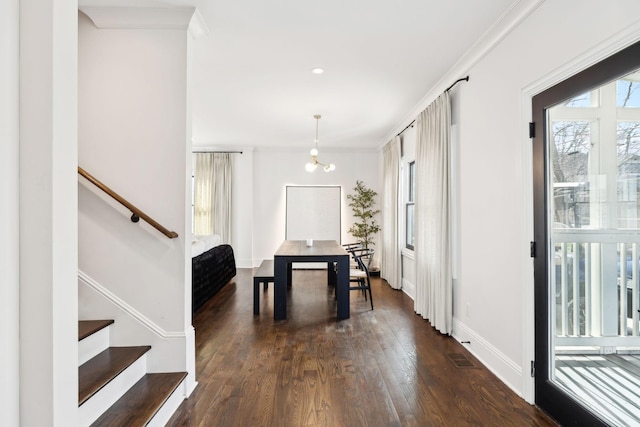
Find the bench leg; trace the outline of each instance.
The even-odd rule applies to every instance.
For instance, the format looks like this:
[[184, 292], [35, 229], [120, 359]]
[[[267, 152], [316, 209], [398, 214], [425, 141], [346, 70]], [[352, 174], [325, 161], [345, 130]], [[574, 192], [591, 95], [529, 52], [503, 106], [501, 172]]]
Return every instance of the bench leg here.
[[259, 279], [255, 278], [254, 277], [253, 290], [253, 309], [254, 315], [258, 315], [260, 311], [259, 304], [260, 306], [259, 285]]

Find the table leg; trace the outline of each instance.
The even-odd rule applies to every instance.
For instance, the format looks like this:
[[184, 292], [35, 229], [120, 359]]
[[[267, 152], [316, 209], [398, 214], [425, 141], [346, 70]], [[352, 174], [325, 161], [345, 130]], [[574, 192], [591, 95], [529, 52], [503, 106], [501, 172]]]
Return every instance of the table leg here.
[[350, 298], [349, 285], [350, 287], [349, 278], [349, 256], [340, 256], [337, 261], [337, 282], [336, 286], [337, 300], [337, 315], [338, 319], [348, 319], [350, 316]]
[[259, 291], [259, 279], [254, 277], [253, 282], [254, 280], [253, 287], [253, 298], [254, 296], [253, 303], [253, 311], [254, 315], [258, 315], [259, 313], [259, 305], [260, 307], [259, 298], [260, 300]]
[[334, 262], [328, 262], [327, 265], [327, 281], [328, 285], [333, 286], [335, 286], [337, 282], [336, 275], [336, 266]]
[[287, 295], [287, 264], [286, 260], [280, 257], [274, 257], [274, 320], [281, 320], [286, 319], [286, 313], [287, 303], [286, 299]]

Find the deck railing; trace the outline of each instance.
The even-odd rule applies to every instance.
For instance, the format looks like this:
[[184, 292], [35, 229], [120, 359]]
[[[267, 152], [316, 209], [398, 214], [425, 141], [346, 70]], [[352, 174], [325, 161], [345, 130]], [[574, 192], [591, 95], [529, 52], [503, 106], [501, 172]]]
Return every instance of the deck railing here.
[[552, 310], [556, 327], [555, 345], [580, 346], [585, 345], [611, 348], [630, 347], [640, 347], [640, 243], [637, 236], [623, 231], [583, 230], [554, 230], [554, 266], [551, 270], [551, 281], [554, 285], [555, 297], [555, 310]]

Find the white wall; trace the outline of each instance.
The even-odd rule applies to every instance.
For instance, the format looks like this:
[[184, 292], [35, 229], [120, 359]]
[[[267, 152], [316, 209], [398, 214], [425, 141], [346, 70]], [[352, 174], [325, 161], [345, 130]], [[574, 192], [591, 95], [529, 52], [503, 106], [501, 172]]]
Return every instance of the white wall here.
[[[352, 211], [348, 205], [347, 194], [353, 194], [353, 188], [357, 180], [361, 180], [373, 190], [378, 191], [378, 153], [373, 150], [343, 150], [327, 148], [321, 149], [320, 161], [336, 164], [336, 171], [327, 173], [319, 169], [312, 173], [306, 172], [304, 166], [309, 160], [309, 149], [296, 150], [275, 148], [256, 150], [253, 155], [253, 247], [252, 255], [253, 265], [257, 265], [263, 259], [272, 258], [274, 253], [285, 238], [286, 185], [335, 185], [342, 186], [342, 242], [349, 242], [355, 240], [347, 231], [353, 223]], [[378, 196], [378, 208], [380, 205], [380, 196]]]
[[[530, 398], [528, 360], [533, 359], [533, 300], [532, 296], [533, 276], [528, 247], [532, 236], [530, 146], [526, 128], [531, 117], [526, 111], [531, 94], [525, 94], [526, 88], [543, 80], [548, 86], [555, 80], [564, 78], [587, 65], [574, 62], [602, 47], [601, 43], [612, 43], [621, 38], [621, 31], [633, 24], [636, 29], [622, 36], [629, 40], [640, 39], [640, 3], [632, 1], [570, 1], [550, 0], [543, 3], [495, 48], [469, 70], [470, 82], [459, 86], [459, 126], [460, 154], [459, 160], [460, 218], [460, 275], [456, 290], [454, 312], [456, 323], [455, 334], [459, 339], [472, 341], [469, 347], [515, 390]], [[609, 54], [621, 47], [605, 46], [601, 54]], [[572, 62], [574, 69], [568, 72], [567, 68]]]
[[253, 265], [253, 237], [254, 231], [253, 227], [254, 223], [253, 218], [255, 212], [253, 203], [254, 181], [253, 177], [254, 163], [254, 152], [252, 148], [245, 148], [242, 154], [234, 154], [232, 185], [232, 241], [231, 243], [236, 261], [236, 266], [240, 268], [251, 268]]
[[[178, 233], [179, 238], [169, 239], [143, 221], [131, 223], [129, 212], [82, 179], [78, 182], [79, 202], [79, 269], [161, 331], [157, 343], [137, 342], [167, 347], [167, 351], [150, 351], [149, 365], [152, 371], [189, 369], [192, 382], [194, 362], [186, 359], [193, 356], [190, 317], [190, 254], [191, 223], [184, 203], [189, 200], [191, 136], [188, 102], [189, 38], [186, 29], [166, 29], [159, 27], [144, 29], [99, 29], [82, 12], [79, 17], [79, 137], [79, 165], [167, 228]], [[81, 318], [90, 318], [109, 311], [109, 301], [103, 301], [88, 288], [82, 288]], [[118, 328], [119, 310], [114, 307], [112, 315], [116, 318], [113, 340], [131, 345], [135, 328]], [[120, 317], [122, 323], [132, 322]]]
[[18, 89], [19, 85], [19, 0], [9, 0], [0, 3], [0, 90], [2, 94], [0, 105], [0, 170], [0, 233], [3, 237], [0, 242], [0, 316], [0, 412], [3, 416], [3, 422], [13, 426], [19, 425], [19, 351], [19, 169], [19, 117], [18, 113], [19, 101]]
[[20, 330], [20, 390], [13, 390], [20, 395], [20, 426], [71, 426], [77, 424], [78, 365], [77, 360], [77, 195], [76, 190], [77, 172], [77, 3], [33, 0], [20, 0], [20, 166], [19, 184]]
[[[589, 1], [533, 0], [522, 4], [523, 8], [514, 10], [513, 23], [523, 19], [511, 32], [489, 35], [497, 41], [492, 49], [482, 51], [488, 45], [481, 43], [440, 82], [442, 87], [426, 95], [416, 112], [423, 110], [450, 83], [468, 74], [471, 81], [460, 83], [453, 91], [453, 120], [456, 124], [456, 175], [454, 179], [457, 209], [454, 262], [458, 277], [454, 282], [454, 336], [461, 341], [472, 341], [467, 347], [513, 389], [529, 401], [533, 401], [533, 384], [529, 374], [529, 361], [533, 359], [533, 273], [528, 244], [532, 237], [532, 190], [530, 141], [527, 134], [532, 95], [640, 39], [640, 2], [625, 0], [607, 2]], [[411, 271], [403, 270], [403, 284], [411, 284]], [[403, 267], [412, 268], [411, 258], [404, 256]], [[411, 157], [411, 142], [402, 154]]]

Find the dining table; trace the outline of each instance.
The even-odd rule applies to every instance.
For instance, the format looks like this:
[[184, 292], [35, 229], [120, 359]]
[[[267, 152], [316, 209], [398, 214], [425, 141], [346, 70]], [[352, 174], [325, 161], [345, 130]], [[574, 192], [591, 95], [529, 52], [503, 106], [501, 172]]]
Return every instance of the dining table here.
[[287, 318], [287, 288], [292, 285], [292, 277], [293, 263], [327, 263], [327, 279], [330, 284], [335, 284], [336, 291], [337, 316], [338, 320], [350, 318], [350, 309], [349, 254], [336, 240], [284, 240], [274, 255], [274, 320], [283, 320]]

